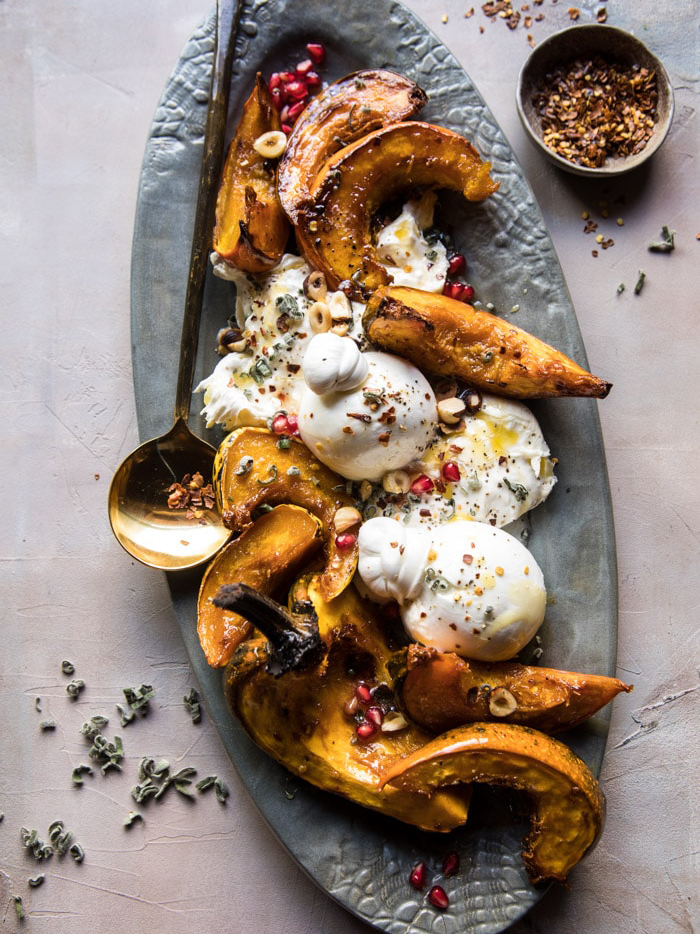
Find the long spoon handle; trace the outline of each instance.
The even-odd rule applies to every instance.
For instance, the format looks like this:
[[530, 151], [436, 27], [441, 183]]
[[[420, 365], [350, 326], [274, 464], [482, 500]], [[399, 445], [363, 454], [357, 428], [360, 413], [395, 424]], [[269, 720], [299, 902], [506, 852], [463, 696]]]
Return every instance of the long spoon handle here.
[[235, 41], [243, 0], [217, 0], [216, 39], [210, 93], [194, 227], [192, 248], [183, 322], [175, 406], [175, 419], [187, 420], [189, 415], [203, 298], [211, 236], [213, 230], [217, 188], [222, 166], [232, 65], [235, 48]]

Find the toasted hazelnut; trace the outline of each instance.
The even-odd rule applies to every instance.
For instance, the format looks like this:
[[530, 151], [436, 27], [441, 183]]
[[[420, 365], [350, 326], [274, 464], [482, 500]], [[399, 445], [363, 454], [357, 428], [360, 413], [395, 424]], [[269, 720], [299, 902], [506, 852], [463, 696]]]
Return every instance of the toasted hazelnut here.
[[409, 726], [409, 722], [400, 711], [389, 711], [384, 716], [381, 726], [382, 732], [394, 732], [402, 730]]
[[315, 333], [322, 333], [330, 330], [332, 322], [330, 308], [324, 301], [315, 301], [311, 306], [308, 311], [311, 330]]
[[404, 493], [408, 492], [411, 486], [411, 480], [409, 474], [402, 470], [394, 470], [386, 473], [382, 479], [382, 485], [384, 490], [389, 493]]
[[253, 147], [257, 153], [267, 159], [279, 158], [283, 153], [286, 147], [287, 141], [286, 135], [280, 131], [269, 131], [259, 136], [253, 143]]
[[352, 507], [342, 507], [335, 512], [333, 522], [334, 528], [336, 532], [341, 533], [350, 529], [356, 526], [362, 522], [362, 516], [356, 508]]
[[335, 334], [342, 337], [347, 335], [349, 331], [349, 324], [346, 322], [335, 322], [330, 326], [330, 331]]
[[235, 328], [225, 328], [220, 330], [217, 335], [217, 340], [218, 344], [217, 351], [219, 355], [224, 356], [231, 352], [240, 352], [246, 349], [247, 344], [247, 340], [242, 337], [241, 331]]
[[360, 485], [359, 492], [361, 501], [364, 502], [368, 499], [372, 493], [373, 485], [367, 480], [363, 480]]
[[450, 398], [441, 400], [438, 404], [437, 409], [440, 420], [449, 425], [457, 424], [464, 413], [466, 408], [465, 401], [454, 396]]
[[490, 692], [489, 698], [489, 709], [491, 714], [496, 717], [505, 717], [511, 714], [517, 709], [518, 705], [514, 696], [510, 691], [503, 687], [499, 687]]
[[303, 286], [304, 292], [307, 297], [313, 301], [321, 301], [325, 300], [327, 293], [327, 286], [325, 277], [323, 273], [319, 271], [314, 271], [308, 275], [304, 281]]

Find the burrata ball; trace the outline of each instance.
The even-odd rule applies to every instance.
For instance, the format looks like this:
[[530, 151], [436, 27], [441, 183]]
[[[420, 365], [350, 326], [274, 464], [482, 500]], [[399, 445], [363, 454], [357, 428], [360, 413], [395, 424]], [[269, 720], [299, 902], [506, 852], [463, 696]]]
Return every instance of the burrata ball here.
[[[298, 415], [299, 431], [304, 442], [318, 459], [345, 478], [358, 481], [378, 481], [389, 471], [404, 467], [422, 453], [433, 439], [437, 425], [437, 404], [432, 388], [419, 369], [398, 357], [378, 352], [360, 354], [368, 366], [366, 374], [360, 384], [345, 390], [336, 388], [320, 394], [307, 386], [302, 397]], [[304, 372], [313, 373], [313, 382], [317, 387], [333, 383], [333, 368], [338, 367], [340, 358], [333, 349], [331, 342], [321, 342], [314, 338], [303, 361]], [[329, 371], [327, 380], [322, 379], [325, 366]], [[326, 353], [324, 360], [317, 358], [319, 353]], [[344, 360], [342, 365], [349, 369], [348, 361]], [[351, 338], [340, 338], [353, 344]]]

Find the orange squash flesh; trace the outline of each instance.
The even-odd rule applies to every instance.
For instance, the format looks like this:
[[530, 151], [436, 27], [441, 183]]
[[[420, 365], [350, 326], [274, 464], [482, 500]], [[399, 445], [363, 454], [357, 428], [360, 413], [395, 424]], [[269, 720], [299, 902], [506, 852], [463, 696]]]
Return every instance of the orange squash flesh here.
[[379, 288], [369, 300], [363, 319], [365, 332], [371, 341], [383, 350], [405, 357], [425, 372], [441, 376], [455, 377], [477, 388], [518, 399], [572, 396], [603, 398], [609, 393], [612, 384], [593, 375], [556, 349], [505, 320], [443, 295], [438, 295], [407, 287]]
[[430, 796], [438, 789], [473, 782], [510, 787], [525, 792], [530, 802], [532, 815], [531, 830], [524, 841], [523, 860], [533, 883], [548, 879], [565, 880], [569, 872], [596, 843], [603, 827], [605, 811], [604, 798], [594, 777], [583, 761], [562, 743], [544, 734], [526, 727], [499, 723], [482, 723], [460, 728], [443, 734], [422, 748], [391, 766], [382, 777], [382, 786], [392, 785], [405, 790]]
[[615, 678], [523, 665], [513, 661], [489, 663], [463, 659], [452, 653], [443, 653], [423, 646], [411, 645], [407, 654], [407, 672], [402, 684], [402, 702], [409, 716], [418, 724], [435, 734], [469, 723], [496, 719], [490, 708], [491, 692], [499, 688], [509, 692], [517, 704], [515, 710], [498, 721], [529, 726], [551, 734], [574, 727], [594, 714], [622, 691], [629, 692], [632, 687]]
[[[335, 513], [341, 507], [354, 505], [354, 500], [346, 491], [346, 481], [319, 462], [300, 440], [292, 439], [288, 449], [277, 448], [278, 436], [266, 429], [247, 427], [234, 431], [222, 442], [215, 458], [213, 484], [217, 499], [217, 505], [225, 525], [235, 531], [241, 531], [251, 524], [253, 510], [264, 504], [273, 506], [284, 503], [300, 506], [319, 518], [326, 538], [326, 566], [320, 578], [320, 588], [327, 600], [336, 596], [351, 582], [357, 563], [357, 544], [344, 548], [338, 547], [333, 526]], [[250, 470], [241, 471], [241, 466], [249, 458], [251, 462]]]
[[404, 77], [385, 70], [365, 70], [348, 75], [327, 87], [312, 100], [298, 118], [289, 137], [285, 152], [278, 165], [278, 191], [282, 207], [292, 222], [297, 222], [300, 211], [309, 198], [311, 186], [318, 172], [329, 157], [339, 150], [380, 127], [406, 119], [414, 115], [426, 102], [426, 95], [416, 84]]
[[230, 265], [251, 273], [266, 272], [276, 265], [282, 257], [290, 229], [277, 195], [275, 167], [254, 149], [254, 142], [265, 133], [281, 130], [280, 119], [266, 84], [258, 72], [255, 88], [245, 105], [241, 119], [229, 148], [216, 205], [216, 223], [213, 238], [213, 249]]
[[263, 514], [236, 539], [228, 544], [208, 566], [201, 583], [198, 600], [198, 636], [207, 661], [212, 667], [221, 667], [229, 662], [237, 646], [252, 633], [253, 627], [247, 620], [235, 613], [215, 606], [212, 601], [221, 586], [236, 582], [242, 582], [267, 595], [274, 595], [289, 588], [293, 580], [321, 548], [323, 541], [320, 521], [305, 510], [293, 505], [280, 505], [268, 513]]
[[333, 155], [320, 170], [313, 184], [309, 203], [295, 220], [297, 240], [309, 263], [324, 273], [331, 288], [337, 288], [342, 281], [344, 290], [353, 298], [362, 299], [375, 289], [390, 282], [389, 274], [379, 261], [371, 227], [373, 214], [386, 202], [408, 189], [423, 188], [445, 188], [461, 192], [468, 201], [482, 201], [499, 187], [490, 177], [490, 163], [483, 162], [470, 142], [457, 134], [443, 128], [416, 121], [389, 125], [367, 135]]

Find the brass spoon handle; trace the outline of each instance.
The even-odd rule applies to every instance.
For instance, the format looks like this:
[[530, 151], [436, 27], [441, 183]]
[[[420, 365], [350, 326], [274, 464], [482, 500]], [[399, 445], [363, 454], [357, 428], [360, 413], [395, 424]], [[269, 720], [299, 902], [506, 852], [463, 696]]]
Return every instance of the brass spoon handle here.
[[202, 161], [194, 225], [193, 240], [182, 330], [175, 407], [175, 419], [187, 421], [189, 414], [207, 266], [215, 213], [216, 194], [222, 166], [232, 65], [235, 48], [235, 41], [243, 0], [217, 0], [216, 37], [210, 94], [204, 140]]

